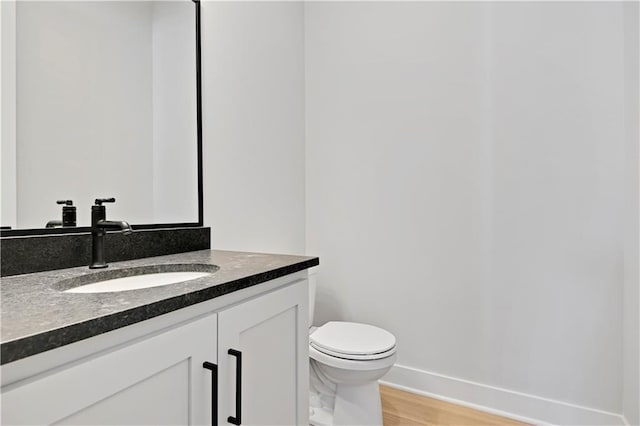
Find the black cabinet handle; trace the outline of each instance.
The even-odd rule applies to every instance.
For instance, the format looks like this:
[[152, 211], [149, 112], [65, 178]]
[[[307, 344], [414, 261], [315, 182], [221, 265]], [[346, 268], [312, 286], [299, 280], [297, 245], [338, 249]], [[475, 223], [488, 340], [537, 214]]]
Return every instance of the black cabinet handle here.
[[235, 399], [236, 409], [236, 413], [235, 417], [230, 415], [227, 420], [229, 424], [230, 423], [236, 425], [241, 425], [241, 411], [242, 391], [241, 387], [242, 369], [242, 354], [240, 351], [233, 349], [229, 349], [228, 354], [236, 357], [236, 392]]
[[218, 426], [218, 382], [217, 365], [206, 361], [203, 364], [203, 368], [207, 369], [211, 371], [212, 379], [212, 388], [211, 392], [212, 396], [212, 400], [211, 407], [212, 407], [211, 422], [212, 426]]

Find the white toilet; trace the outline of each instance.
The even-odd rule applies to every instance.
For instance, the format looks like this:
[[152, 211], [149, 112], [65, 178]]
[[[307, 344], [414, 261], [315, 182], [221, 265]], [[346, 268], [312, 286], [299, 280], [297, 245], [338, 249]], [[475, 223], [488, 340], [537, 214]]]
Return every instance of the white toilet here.
[[[317, 328], [311, 326], [309, 338], [310, 374], [310, 422], [312, 426], [347, 425], [382, 425], [382, 414], [378, 384], [378, 380], [389, 370], [396, 360], [396, 340], [392, 333], [374, 326], [359, 323], [331, 321]], [[313, 317], [315, 297], [315, 273], [309, 274], [310, 294], [309, 319], [311, 325]]]

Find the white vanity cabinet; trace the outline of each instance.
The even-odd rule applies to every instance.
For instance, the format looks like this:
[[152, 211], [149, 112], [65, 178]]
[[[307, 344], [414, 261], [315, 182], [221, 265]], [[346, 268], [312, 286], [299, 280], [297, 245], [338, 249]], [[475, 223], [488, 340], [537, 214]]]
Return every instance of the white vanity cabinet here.
[[[243, 425], [268, 424], [308, 424], [307, 284], [305, 279], [299, 279], [264, 292], [249, 292], [245, 299], [232, 298], [224, 307], [215, 299], [109, 333], [115, 340], [115, 346], [104, 345], [104, 334], [87, 340], [102, 338], [100, 351], [84, 349], [92, 342], [77, 342], [82, 356], [68, 357], [74, 350], [64, 347], [40, 354], [50, 366], [40, 368], [35, 374], [16, 373], [10, 369], [24, 359], [2, 367], [2, 372], [20, 378], [8, 384], [3, 380], [0, 423], [4, 425], [36, 424], [111, 425], [185, 425], [216, 424], [211, 414], [217, 410], [218, 425], [237, 424], [232, 417], [239, 417]], [[131, 329], [137, 328], [147, 333], [131, 339]], [[162, 323], [151, 332], [145, 324]], [[239, 352], [240, 358], [229, 354], [229, 348]], [[175, 319], [178, 323], [167, 324], [167, 317]]]
[[45, 372], [2, 389], [2, 410], [1, 419], [3, 425], [47, 425], [51, 424], [96, 425], [100, 424], [117, 425], [204, 424], [210, 416], [211, 389], [210, 376], [201, 366], [206, 361], [215, 363], [217, 316], [213, 314], [206, 317], [156, 335], [146, 337], [77, 362]]
[[218, 425], [237, 424], [240, 416], [241, 424], [254, 425], [281, 425], [308, 424], [308, 299], [306, 282], [299, 283], [248, 301], [219, 312], [218, 324], [219, 406]]

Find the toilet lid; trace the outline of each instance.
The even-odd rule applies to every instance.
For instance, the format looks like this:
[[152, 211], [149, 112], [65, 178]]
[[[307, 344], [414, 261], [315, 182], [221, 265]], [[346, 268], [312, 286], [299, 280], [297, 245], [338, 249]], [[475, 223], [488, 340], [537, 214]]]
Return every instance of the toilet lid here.
[[346, 322], [334, 322], [327, 323], [316, 330], [310, 336], [310, 342], [317, 349], [328, 354], [333, 355], [351, 357], [356, 359], [363, 358], [369, 358], [369, 356], [379, 354], [384, 354], [395, 348], [396, 342], [394, 335], [383, 329], [371, 325], [358, 323]]

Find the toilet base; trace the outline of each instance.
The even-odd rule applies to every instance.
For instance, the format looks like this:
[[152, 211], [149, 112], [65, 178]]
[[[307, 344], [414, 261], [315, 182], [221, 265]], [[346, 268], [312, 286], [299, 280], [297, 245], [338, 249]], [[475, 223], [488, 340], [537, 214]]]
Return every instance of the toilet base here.
[[352, 425], [381, 426], [383, 424], [381, 403], [378, 382], [375, 381], [359, 385], [339, 384], [338, 383], [335, 396], [335, 403], [333, 413], [326, 409], [320, 408], [312, 408], [313, 412], [311, 415], [310, 424], [314, 426], [354, 426]]
[[333, 415], [328, 409], [324, 408], [311, 408], [310, 411], [310, 422], [309, 422], [311, 426], [333, 426]]
[[336, 395], [333, 422], [334, 426], [361, 425], [382, 426], [382, 410], [378, 382], [375, 381], [359, 385], [338, 384]]

